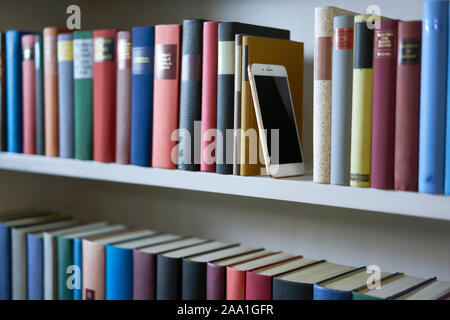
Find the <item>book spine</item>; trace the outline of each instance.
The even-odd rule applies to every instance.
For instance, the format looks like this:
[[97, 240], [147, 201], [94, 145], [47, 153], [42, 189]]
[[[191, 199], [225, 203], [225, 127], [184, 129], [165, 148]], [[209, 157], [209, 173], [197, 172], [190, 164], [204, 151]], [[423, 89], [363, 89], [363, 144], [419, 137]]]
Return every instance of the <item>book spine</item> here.
[[35, 78], [34, 35], [23, 35], [21, 39], [22, 47], [22, 75], [23, 83], [22, 81], [23, 109], [23, 152], [26, 154], [36, 154], [36, 122], [35, 89]]
[[245, 300], [272, 300], [272, 277], [251, 272], [252, 271], [247, 271], [246, 276], [246, 284], [245, 288], [246, 292], [245, 295]]
[[53, 300], [57, 299], [57, 253], [56, 249], [57, 245], [56, 241], [56, 237], [50, 235], [44, 232], [43, 238], [44, 254], [43, 260], [44, 264], [44, 300]]
[[156, 256], [153, 254], [146, 253], [136, 249], [133, 249], [133, 300], [155, 300], [156, 271]]
[[[446, 124], [445, 153], [445, 170], [444, 192], [446, 195], [450, 195], [450, 84], [450, 56], [448, 60], [447, 71], [447, 94], [446, 99], [447, 97], [446, 104], [447, 102], [446, 109]], [[448, 41], [450, 44], [450, 24], [448, 27]], [[450, 4], [449, 6], [449, 24], [450, 22]]]
[[231, 267], [227, 267], [226, 272], [226, 300], [245, 300], [246, 288], [245, 290], [246, 282], [246, 272], [244, 271], [235, 269]]
[[447, 83], [447, 67], [448, 51], [447, 47], [448, 43], [448, 14], [449, 6], [448, 1], [425, 1], [423, 7], [422, 52], [420, 110], [419, 160], [418, 187], [419, 192], [425, 193], [440, 194], [444, 193], [444, 166], [445, 132], [445, 122]]
[[242, 49], [242, 34], [237, 34], [235, 37], [235, 74], [234, 83], [235, 87], [234, 100], [234, 132], [233, 139], [234, 137], [233, 146], [233, 175], [240, 175], [240, 157], [241, 139], [240, 135], [241, 123], [241, 101], [242, 97], [241, 93], [242, 89], [242, 73], [247, 71], [243, 69], [242, 56], [243, 58]]
[[8, 30], [6, 33], [6, 80], [7, 118], [7, 151], [12, 152], [21, 153], [23, 150], [23, 138], [22, 117], [23, 113], [22, 108], [22, 57], [21, 40], [22, 32], [15, 30]]
[[272, 296], [273, 300], [313, 300], [313, 286], [310, 284], [299, 283], [285, 280], [276, 277], [273, 278], [272, 291]]
[[25, 234], [17, 230], [13, 229], [11, 233], [11, 263], [12, 277], [11, 275], [12, 283], [12, 300], [26, 300], [28, 295], [27, 294], [27, 240]]
[[395, 115], [396, 81], [397, 43], [398, 35], [397, 37], [398, 20], [382, 20], [374, 31], [373, 77], [373, 90], [372, 131], [371, 154], [371, 179], [370, 183], [371, 187], [379, 189], [394, 189], [394, 163], [395, 141]]
[[116, 163], [126, 164], [130, 163], [130, 151], [131, 129], [131, 76], [131, 33], [128, 31], [119, 31], [117, 37], [118, 41], [117, 48], [117, 95], [116, 134]]
[[216, 172], [215, 159], [215, 134], [217, 119], [217, 85], [218, 33], [218, 22], [205, 22], [203, 28], [203, 51], [202, 55], [203, 59], [202, 80], [201, 128], [201, 161], [200, 170], [206, 172]]
[[73, 300], [82, 300], [83, 296], [82, 283], [83, 285], [82, 270], [83, 266], [82, 259], [83, 258], [82, 253], [82, 240], [77, 238], [76, 238], [74, 239], [73, 240], [73, 260], [74, 270], [77, 270], [78, 279], [76, 283], [75, 284], [73, 292]]
[[323, 287], [318, 284], [314, 284], [313, 287], [313, 299], [316, 300], [352, 300], [352, 291], [345, 291], [332, 289]]
[[43, 65], [43, 50], [42, 37], [40, 34], [34, 36], [35, 40], [34, 45], [35, 76], [35, 112], [36, 118], [35, 122], [36, 134], [36, 154], [41, 155], [45, 155], [45, 130], [44, 119], [45, 115], [44, 108], [44, 100]]
[[372, 117], [373, 69], [373, 29], [367, 28], [367, 21], [370, 15], [360, 15], [355, 17], [354, 34], [354, 52], [353, 75], [352, 105], [351, 144], [350, 173], [350, 185], [358, 187], [370, 187], [370, 172]]
[[396, 99], [395, 148], [394, 175], [394, 184], [396, 190], [412, 191], [417, 191], [418, 185], [418, 164], [419, 142], [420, 88], [421, 43], [421, 33], [422, 21], [402, 22], [400, 20], [398, 27], [398, 54]]
[[106, 245], [105, 251], [106, 253], [106, 267], [105, 271], [106, 285], [106, 300], [131, 300], [133, 297], [133, 253], [131, 249], [118, 248], [111, 245]]
[[59, 155], [58, 144], [58, 74], [57, 51], [57, 40], [58, 28], [45, 28], [43, 32], [44, 78], [44, 85], [45, 131], [45, 155], [56, 157]]
[[83, 300], [105, 300], [105, 247], [102, 245], [98, 245], [86, 240], [82, 240], [82, 296]]
[[181, 259], [166, 257], [159, 254], [156, 259], [157, 266], [156, 269], [156, 300], [176, 300], [180, 299], [181, 295]]
[[200, 156], [201, 128], [200, 124], [201, 118], [202, 73], [203, 24], [203, 20], [183, 20], [181, 77], [180, 88], [179, 138], [178, 151], [178, 169], [192, 171], [200, 171]]
[[5, 68], [5, 34], [2, 32], [0, 32], [0, 151], [7, 151], [7, 131], [6, 110], [6, 91]]
[[73, 44], [74, 55], [73, 64], [74, 69], [73, 72], [74, 78], [73, 82], [74, 100], [74, 158], [81, 160], [93, 160], [93, 46], [92, 31], [78, 31], [73, 34], [74, 39]]
[[[74, 261], [74, 251], [73, 240], [62, 236], [57, 236], [57, 244], [56, 248], [57, 252], [57, 300], [73, 300], [73, 288], [68, 286], [76, 284], [77, 281], [76, 276], [79, 274], [75, 274], [76, 270], [73, 269]], [[75, 275], [72, 280], [70, 280], [73, 273]]]
[[334, 18], [333, 26], [332, 63], [332, 90], [331, 135], [330, 164], [330, 184], [349, 186], [350, 181], [350, 151], [352, 99], [353, 61], [353, 48], [354, 20], [353, 16], [338, 16]]
[[179, 99], [180, 75], [181, 25], [159, 25], [155, 27], [155, 65], [154, 94], [152, 158], [152, 167], [171, 169], [176, 169], [177, 160], [176, 143], [176, 139], [171, 139], [173, 135], [177, 133], [179, 117]]
[[28, 286], [27, 290], [28, 296], [28, 300], [43, 300], [44, 296], [43, 275], [43, 244], [42, 237], [31, 234], [27, 234], [27, 245], [28, 249], [27, 256], [27, 272]]
[[136, 27], [132, 29], [132, 81], [131, 104], [131, 151], [130, 160], [131, 164], [143, 166], [151, 166], [153, 110], [153, 85], [154, 63], [154, 27]]
[[206, 300], [225, 300], [226, 285], [225, 280], [226, 268], [223, 266], [217, 265], [213, 263], [208, 262], [206, 268]]
[[59, 142], [59, 156], [65, 158], [74, 158], [74, 134], [73, 95], [73, 35], [70, 33], [64, 33], [57, 36], [57, 49], [58, 71], [58, 108]]
[[116, 52], [117, 30], [97, 30], [93, 32], [94, 50], [93, 77], [93, 160], [101, 162], [115, 162], [115, 131], [116, 124], [115, 120], [116, 116]]
[[187, 259], [183, 259], [182, 264], [182, 279], [181, 281], [182, 285], [182, 289], [181, 300], [206, 300], [206, 263], [193, 261]]
[[12, 275], [11, 266], [11, 231], [10, 227], [0, 224], [0, 300], [11, 300], [11, 273]]

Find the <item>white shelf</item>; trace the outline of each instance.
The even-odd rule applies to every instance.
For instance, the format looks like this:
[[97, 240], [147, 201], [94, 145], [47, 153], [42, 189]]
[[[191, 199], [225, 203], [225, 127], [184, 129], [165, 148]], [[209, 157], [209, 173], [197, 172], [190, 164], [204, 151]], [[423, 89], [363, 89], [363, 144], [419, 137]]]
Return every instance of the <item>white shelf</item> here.
[[1, 152], [0, 157], [0, 170], [7, 170], [113, 182], [172, 188], [269, 199], [355, 209], [450, 221], [450, 196], [421, 194], [412, 192], [386, 191], [373, 189], [346, 187], [313, 183], [310, 176], [286, 179], [274, 179], [267, 177], [248, 177], [176, 170], [168, 170], [110, 163], [101, 163], [97, 162], [6, 153]]

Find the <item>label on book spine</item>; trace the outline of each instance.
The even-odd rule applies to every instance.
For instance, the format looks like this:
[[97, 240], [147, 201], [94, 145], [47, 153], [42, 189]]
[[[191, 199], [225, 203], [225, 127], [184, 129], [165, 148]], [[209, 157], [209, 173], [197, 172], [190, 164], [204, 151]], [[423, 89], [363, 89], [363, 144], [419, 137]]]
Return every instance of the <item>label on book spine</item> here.
[[41, 50], [40, 52], [41, 47], [40, 42], [35, 42], [34, 54], [35, 58], [35, 68], [36, 70], [40, 70], [42, 68], [41, 63]]
[[176, 79], [177, 75], [177, 45], [173, 44], [155, 44], [155, 79]]
[[394, 55], [395, 43], [395, 32], [392, 30], [377, 30], [375, 33], [375, 58], [390, 58]]
[[338, 28], [333, 30], [333, 50], [349, 50], [353, 49], [353, 39], [354, 29], [352, 28]]
[[148, 75], [153, 74], [153, 48], [149, 47], [132, 47], [132, 74], [146, 74]]
[[34, 53], [33, 48], [24, 48], [23, 51], [23, 60], [25, 61], [29, 60], [33, 60], [34, 58]]
[[57, 50], [58, 56], [58, 61], [62, 62], [63, 61], [72, 61], [73, 59], [73, 41], [58, 41], [58, 52]]
[[117, 51], [118, 68], [119, 70], [130, 69], [131, 67], [131, 44], [130, 40], [126, 39], [120, 39], [118, 40]]
[[235, 58], [234, 54], [235, 48], [235, 41], [218, 41], [218, 61], [222, 63], [218, 63], [218, 75], [234, 75], [235, 71]]
[[410, 65], [419, 64], [420, 62], [421, 46], [420, 39], [402, 39], [399, 43], [399, 61], [399, 65]]
[[114, 61], [115, 57], [115, 40], [114, 38], [104, 37], [98, 37], [100, 38], [95, 38], [95, 44], [94, 42], [95, 47], [94, 52], [95, 50], [94, 58], [95, 62], [103, 62]]
[[92, 39], [75, 39], [73, 42], [73, 49], [75, 58], [74, 61], [74, 79], [88, 79], [93, 77], [92, 54]]
[[182, 77], [181, 81], [201, 81], [202, 64], [200, 55], [183, 55], [182, 58], [182, 66], [189, 66], [186, 68], [183, 67]]

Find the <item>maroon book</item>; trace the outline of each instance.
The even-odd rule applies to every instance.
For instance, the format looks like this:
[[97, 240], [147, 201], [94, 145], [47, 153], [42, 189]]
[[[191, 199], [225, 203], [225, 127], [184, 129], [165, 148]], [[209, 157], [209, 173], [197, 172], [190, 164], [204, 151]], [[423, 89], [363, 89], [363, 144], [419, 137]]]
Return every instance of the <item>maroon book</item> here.
[[156, 256], [155, 254], [143, 252], [137, 249], [133, 249], [133, 300], [155, 300], [155, 280]]
[[395, 190], [418, 191], [418, 169], [419, 135], [420, 97], [421, 42], [422, 21], [411, 21], [409, 22], [399, 22], [398, 27], [398, 37], [399, 41], [397, 73], [396, 107], [395, 140], [395, 157], [394, 174]]
[[394, 189], [394, 183], [395, 116], [396, 86], [397, 52], [397, 32], [398, 20], [381, 20], [379, 28], [375, 28], [374, 35], [373, 76], [373, 99], [372, 122], [371, 176], [370, 187], [381, 189]]

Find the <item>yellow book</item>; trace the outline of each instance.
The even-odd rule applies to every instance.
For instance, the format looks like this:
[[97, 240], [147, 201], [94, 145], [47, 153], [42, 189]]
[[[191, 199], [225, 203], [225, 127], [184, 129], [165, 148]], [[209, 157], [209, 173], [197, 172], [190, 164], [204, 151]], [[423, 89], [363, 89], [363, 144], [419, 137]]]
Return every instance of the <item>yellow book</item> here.
[[300, 138], [302, 137], [302, 112], [303, 90], [303, 67], [304, 47], [303, 43], [286, 40], [253, 36], [243, 36], [243, 45], [241, 104], [241, 128], [242, 132], [240, 136], [240, 175], [245, 176], [250, 176], [259, 175], [264, 172], [265, 166], [259, 141], [259, 137], [257, 123], [250, 86], [248, 80], [247, 66], [256, 63], [278, 65], [283, 65], [287, 70], [292, 99], [293, 106]]

